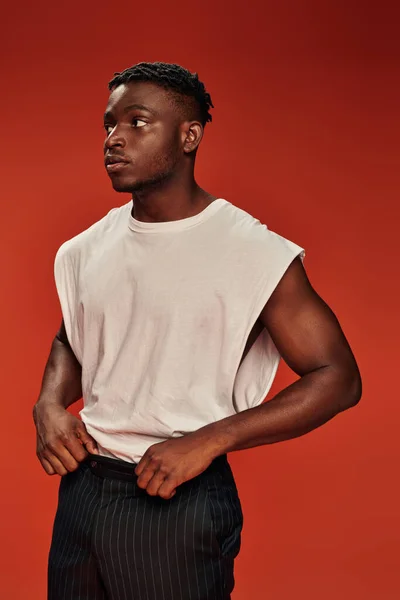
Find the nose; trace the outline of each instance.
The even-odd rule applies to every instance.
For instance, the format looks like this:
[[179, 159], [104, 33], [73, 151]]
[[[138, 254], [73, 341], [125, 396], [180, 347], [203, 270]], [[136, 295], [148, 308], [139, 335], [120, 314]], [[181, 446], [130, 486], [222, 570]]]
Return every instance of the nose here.
[[121, 134], [121, 130], [120, 130], [117, 125], [111, 132], [106, 139], [104, 145], [106, 149], [110, 149], [116, 147], [125, 147], [126, 143], [125, 137]]

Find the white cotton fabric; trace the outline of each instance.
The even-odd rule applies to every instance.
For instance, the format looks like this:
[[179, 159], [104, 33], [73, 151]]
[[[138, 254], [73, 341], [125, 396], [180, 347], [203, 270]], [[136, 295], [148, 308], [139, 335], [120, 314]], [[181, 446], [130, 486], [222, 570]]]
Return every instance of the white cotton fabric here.
[[195, 216], [176, 221], [151, 223], [136, 220], [131, 213], [133, 202], [112, 209], [106, 216], [78, 235], [62, 244], [55, 257], [55, 280], [69, 343], [82, 367], [83, 408], [80, 415], [88, 431], [98, 441], [100, 454], [138, 463], [148, 446], [172, 437], [180, 436], [261, 403], [269, 390], [277, 370], [280, 356], [267, 331], [263, 330], [241, 363], [241, 358], [250, 332], [264, 306], [293, 259], [299, 255], [303, 261], [305, 253], [303, 248], [270, 230], [253, 216], [220, 197]]

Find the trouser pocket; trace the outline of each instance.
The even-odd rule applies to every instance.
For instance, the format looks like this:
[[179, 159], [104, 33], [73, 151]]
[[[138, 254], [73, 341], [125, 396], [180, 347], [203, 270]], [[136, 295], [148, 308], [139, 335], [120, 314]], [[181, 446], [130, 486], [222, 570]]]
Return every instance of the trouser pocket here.
[[241, 541], [241, 533], [243, 525], [243, 515], [237, 489], [228, 464], [226, 471], [212, 473], [205, 478], [206, 494], [206, 502], [210, 520], [215, 538], [222, 556], [229, 558], [235, 558], [239, 552]]

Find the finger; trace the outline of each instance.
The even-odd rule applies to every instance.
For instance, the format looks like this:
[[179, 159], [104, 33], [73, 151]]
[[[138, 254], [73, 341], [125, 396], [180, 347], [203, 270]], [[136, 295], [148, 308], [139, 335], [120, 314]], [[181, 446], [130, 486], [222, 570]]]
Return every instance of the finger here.
[[[72, 432], [68, 434], [47, 443], [44, 450], [51, 456], [55, 456], [62, 464], [67, 471], [75, 471], [78, 467], [80, 462], [86, 457], [86, 453], [75, 434]], [[44, 455], [48, 459], [50, 458], [45, 453]]]
[[53, 475], [56, 473], [49, 461], [45, 458], [39, 456], [39, 460], [41, 463], [43, 468], [48, 475]]
[[82, 425], [77, 427], [76, 434], [77, 436], [85, 447], [88, 452], [92, 454], [99, 454], [97, 443], [95, 439], [87, 432], [86, 428], [82, 422]]
[[137, 484], [140, 488], [145, 489], [146, 489], [149, 482], [155, 474], [156, 470], [153, 466], [149, 463], [139, 476], [137, 480]]
[[172, 478], [166, 478], [161, 485], [158, 490], [158, 495], [164, 499], [168, 500], [172, 498], [176, 493], [176, 489], [177, 485], [175, 480]]
[[55, 472], [61, 476], [67, 475], [68, 471], [63, 464], [56, 455], [53, 454], [49, 452], [45, 452], [42, 456], [42, 460], [44, 458], [51, 466]]
[[47, 449], [59, 459], [67, 470], [68, 471], [75, 471], [78, 467], [80, 462], [86, 457], [86, 453], [76, 437], [73, 435], [63, 440], [59, 440], [53, 444], [48, 445]]
[[135, 474], [139, 476], [151, 461], [150, 457], [145, 453], [140, 460], [135, 469]]
[[153, 476], [149, 481], [146, 487], [146, 491], [149, 495], [153, 496], [157, 495], [160, 488], [164, 482], [167, 476], [160, 471], [156, 471]]
[[[74, 434], [72, 436], [65, 440], [63, 444], [65, 448], [77, 463], [79, 463], [86, 459], [88, 455], [88, 452], [86, 448], [81, 442], [79, 438]], [[63, 457], [56, 453], [62, 461]], [[69, 459], [64, 455], [67, 460]], [[66, 467], [68, 465], [64, 463]]]

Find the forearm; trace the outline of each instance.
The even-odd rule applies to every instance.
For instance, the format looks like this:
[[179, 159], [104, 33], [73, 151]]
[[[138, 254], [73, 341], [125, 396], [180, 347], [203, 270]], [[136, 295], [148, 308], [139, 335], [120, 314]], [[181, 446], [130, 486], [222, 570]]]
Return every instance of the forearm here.
[[342, 411], [356, 404], [361, 397], [361, 382], [357, 374], [347, 376], [343, 375], [338, 376], [337, 372], [331, 367], [324, 367], [307, 374], [279, 393], [269, 401], [265, 403], [207, 426], [198, 431], [200, 435], [204, 434], [206, 439], [210, 441], [216, 456], [230, 451], [239, 450], [286, 440], [300, 436], [320, 426]]
[[81, 378], [82, 369], [69, 345], [62, 342], [56, 337], [53, 342], [48, 360], [45, 368], [39, 397], [36, 404], [44, 405], [56, 405], [67, 408], [82, 397]]

